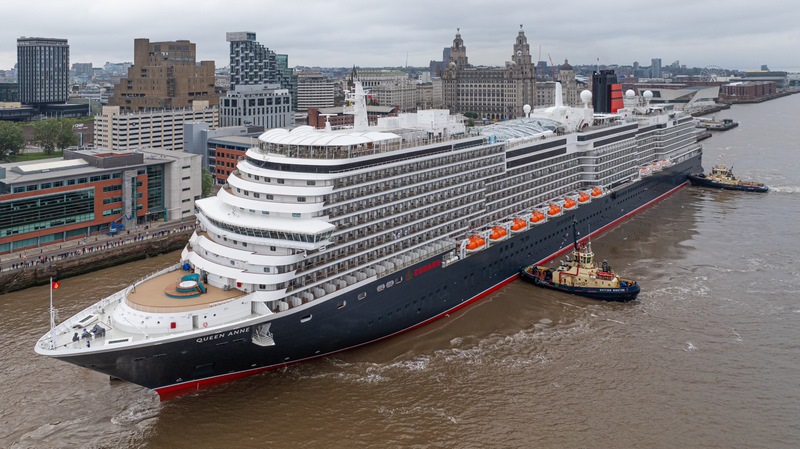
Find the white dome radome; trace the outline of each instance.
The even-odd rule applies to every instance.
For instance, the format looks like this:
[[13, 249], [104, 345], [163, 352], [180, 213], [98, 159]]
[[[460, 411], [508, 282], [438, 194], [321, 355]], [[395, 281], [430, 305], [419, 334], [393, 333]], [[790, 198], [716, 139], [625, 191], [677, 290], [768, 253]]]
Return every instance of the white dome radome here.
[[532, 108], [531, 107], [529, 104], [525, 104], [523, 107], [523, 111], [526, 116], [530, 113]]
[[625, 94], [627, 98], [631, 98], [635, 97], [635, 91], [631, 89], [628, 89]]
[[643, 93], [643, 97], [648, 100], [652, 99], [653, 95], [653, 94], [651, 91], [647, 90]]
[[583, 103], [586, 104], [590, 103], [592, 99], [592, 95], [591, 91], [587, 90], [583, 90], [580, 94], [580, 98]]

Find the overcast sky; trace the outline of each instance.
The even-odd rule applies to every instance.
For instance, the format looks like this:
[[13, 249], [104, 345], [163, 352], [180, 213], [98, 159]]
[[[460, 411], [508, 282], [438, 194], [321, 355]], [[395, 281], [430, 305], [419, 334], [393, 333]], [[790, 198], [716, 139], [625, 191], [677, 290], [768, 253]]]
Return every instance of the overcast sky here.
[[717, 66], [741, 70], [758, 69], [764, 63], [774, 70], [800, 70], [800, 3], [796, 0], [671, 0], [660, 1], [610, 0], [547, 1], [538, 0], [405, 0], [399, 1], [367, 0], [160, 0], [37, 0], [3, 2], [0, 17], [0, 69], [10, 69], [16, 62], [16, 39], [22, 36], [69, 39], [70, 63], [91, 62], [100, 67], [106, 62], [133, 61], [133, 39], [146, 37], [152, 41], [189, 40], [197, 44], [197, 60], [214, 60], [219, 68], [228, 65], [227, 31], [254, 31], [259, 42], [278, 53], [289, 54], [289, 65], [336, 67], [427, 66], [430, 60], [441, 60], [443, 47], [450, 46], [459, 27], [472, 65], [501, 65], [509, 59], [521, 23], [535, 59], [553, 60], [557, 65], [566, 59], [575, 64], [631, 64], [635, 61], [648, 67], [652, 58], [661, 58], [663, 66], [677, 60], [690, 67]]

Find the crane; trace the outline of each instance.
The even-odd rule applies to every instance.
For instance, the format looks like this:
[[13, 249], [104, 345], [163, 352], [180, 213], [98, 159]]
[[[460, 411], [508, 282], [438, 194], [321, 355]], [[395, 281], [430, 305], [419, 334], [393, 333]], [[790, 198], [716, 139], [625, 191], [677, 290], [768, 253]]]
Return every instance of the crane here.
[[550, 63], [553, 69], [553, 77], [554, 81], [557, 80], [557, 68], [553, 62], [553, 61], [549, 53], [547, 55]]

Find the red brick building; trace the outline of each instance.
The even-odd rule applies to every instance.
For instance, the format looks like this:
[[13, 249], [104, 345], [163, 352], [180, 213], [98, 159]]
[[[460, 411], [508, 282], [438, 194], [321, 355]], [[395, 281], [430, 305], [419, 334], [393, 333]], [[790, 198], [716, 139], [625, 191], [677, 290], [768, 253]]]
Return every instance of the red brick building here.
[[736, 82], [727, 84], [722, 86], [720, 92], [720, 101], [727, 102], [758, 101], [764, 99], [777, 93], [777, 83], [769, 81], [747, 81], [743, 82]]

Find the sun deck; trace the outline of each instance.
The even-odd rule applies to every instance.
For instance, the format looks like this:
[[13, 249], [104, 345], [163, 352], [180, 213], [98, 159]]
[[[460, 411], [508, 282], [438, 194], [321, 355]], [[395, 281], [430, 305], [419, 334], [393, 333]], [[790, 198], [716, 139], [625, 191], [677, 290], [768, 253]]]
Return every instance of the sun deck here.
[[144, 312], [163, 313], [187, 311], [205, 308], [211, 304], [228, 300], [243, 295], [242, 291], [235, 289], [225, 290], [206, 284], [202, 284], [206, 292], [191, 296], [176, 297], [181, 290], [179, 286], [183, 277], [187, 272], [173, 271], [158, 276], [136, 286], [126, 297], [127, 304], [132, 308]]

